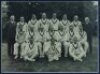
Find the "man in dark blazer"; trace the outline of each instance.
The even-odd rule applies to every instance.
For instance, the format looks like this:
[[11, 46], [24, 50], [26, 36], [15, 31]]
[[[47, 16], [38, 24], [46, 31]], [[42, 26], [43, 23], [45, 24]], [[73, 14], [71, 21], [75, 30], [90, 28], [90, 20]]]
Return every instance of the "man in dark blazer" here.
[[91, 54], [93, 52], [92, 43], [93, 36], [93, 32], [94, 28], [93, 30], [93, 25], [90, 21], [89, 17], [85, 17], [85, 22], [83, 26], [83, 27], [87, 34], [87, 40], [89, 44], [89, 49]]
[[7, 37], [8, 49], [8, 55], [11, 57], [13, 57], [13, 53], [15, 40], [16, 27], [15, 19], [14, 15], [11, 15], [10, 18], [11, 19], [7, 22], [6, 27], [7, 36], [5, 37]]

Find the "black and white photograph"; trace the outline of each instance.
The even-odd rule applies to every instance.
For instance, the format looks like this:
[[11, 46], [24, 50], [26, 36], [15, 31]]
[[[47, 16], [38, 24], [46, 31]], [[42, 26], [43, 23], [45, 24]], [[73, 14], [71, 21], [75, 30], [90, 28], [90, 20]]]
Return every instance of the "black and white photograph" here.
[[13, 73], [11, 72], [18, 73], [98, 73], [99, 71], [99, 6], [98, 1], [1, 1], [1, 72], [4, 73]]

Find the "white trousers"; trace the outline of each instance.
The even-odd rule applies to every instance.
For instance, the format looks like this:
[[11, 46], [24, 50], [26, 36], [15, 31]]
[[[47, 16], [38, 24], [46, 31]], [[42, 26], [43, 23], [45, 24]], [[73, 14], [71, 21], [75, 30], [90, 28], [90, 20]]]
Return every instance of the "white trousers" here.
[[63, 42], [64, 49], [65, 53], [64, 51], [64, 57], [68, 57], [69, 48], [70, 44], [70, 42]]
[[37, 56], [39, 55], [39, 50], [41, 47], [41, 46], [40, 42], [35, 42], [33, 47], [31, 48], [28, 46], [31, 44], [27, 43], [26, 44], [26, 45], [24, 57], [26, 60], [28, 58], [33, 59]]
[[[25, 52], [25, 43], [20, 43], [22, 44], [16, 43], [14, 45], [14, 53], [12, 53], [16, 56], [18, 56], [18, 53], [20, 53], [20, 55], [22, 58]], [[18, 52], [19, 48], [20, 45], [20, 50], [22, 51]]]
[[85, 53], [82, 47], [75, 49], [71, 46], [70, 46], [69, 50], [69, 54], [72, 58], [73, 57], [74, 60], [78, 60], [82, 59], [83, 56], [84, 58], [85, 54]]

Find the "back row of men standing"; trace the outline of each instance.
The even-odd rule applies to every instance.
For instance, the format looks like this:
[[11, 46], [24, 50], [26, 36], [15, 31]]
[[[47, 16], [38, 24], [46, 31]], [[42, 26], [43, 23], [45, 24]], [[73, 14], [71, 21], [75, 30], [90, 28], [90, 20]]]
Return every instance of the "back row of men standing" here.
[[[40, 50], [40, 52], [42, 52], [41, 47], [43, 50], [44, 48], [43, 53], [40, 53], [40, 57], [44, 57], [44, 53], [47, 53], [50, 43], [49, 41], [52, 39], [52, 42], [54, 39], [56, 45], [59, 46], [58, 51], [58, 56], [59, 54], [59, 58], [61, 56], [60, 52], [61, 53], [61, 48], [60, 50], [61, 45], [60, 41], [64, 43], [62, 43], [66, 49], [68, 48], [66, 47], [68, 44], [68, 40], [69, 40], [71, 39], [68, 39], [72, 37], [67, 37], [71, 35], [66, 35], [70, 33], [65, 33], [68, 32], [70, 28], [67, 28], [70, 26], [70, 22], [67, 18], [67, 15], [64, 15], [61, 23], [56, 17], [56, 13], [53, 14], [53, 17], [50, 21], [46, 19], [46, 15], [44, 12], [42, 15], [42, 19], [37, 22], [36, 16], [34, 15], [33, 14], [32, 19], [27, 23], [30, 25], [27, 25], [24, 20], [24, 17], [22, 17], [21, 16], [20, 21], [17, 25], [16, 33], [20, 32], [17, 36], [16, 34], [17, 38], [16, 36], [16, 42], [19, 43], [18, 45], [17, 43], [16, 45], [18, 49], [18, 47], [20, 43], [25, 42], [26, 39], [26, 42], [31, 42], [31, 43], [35, 42], [36, 46], [38, 45]], [[74, 34], [77, 34], [74, 36], [77, 36], [77, 39], [79, 37], [78, 34], [79, 31], [77, 30], [79, 30], [77, 26], [77, 25], [80, 26], [81, 26], [81, 22], [79, 21], [78, 20], [78, 16], [75, 16], [74, 18], [74, 22], [73, 20], [72, 25], [74, 25], [74, 27], [75, 27], [73, 32], [71, 33], [69, 34], [73, 35], [72, 33], [75, 32]], [[23, 30], [22, 29], [21, 27], [24, 25], [26, 24], [26, 26], [29, 26], [29, 28], [24, 27]], [[66, 55], [65, 53], [66, 58], [67, 56], [68, 51], [65, 51]], [[27, 36], [25, 36], [25, 34], [21, 31], [26, 31], [27, 32], [25, 32]], [[18, 53], [16, 50], [14, 54], [18, 54]], [[26, 53], [24, 52], [22, 52], [22, 57], [23, 55], [24, 54]], [[46, 25], [50, 23], [52, 25], [48, 26], [50, 25]], [[33, 25], [35, 24], [37, 23], [37, 25]], [[29, 29], [30, 31], [29, 33], [28, 31]], [[86, 18], [87, 20], [86, 21], [89, 19], [87, 18]], [[9, 40], [11, 40], [10, 37]], [[67, 27], [66, 25], [67, 23]], [[63, 28], [62, 26], [63, 24]], [[39, 33], [38, 31], [39, 29]], [[63, 33], [62, 31], [63, 29]], [[33, 36], [34, 34], [34, 38]], [[49, 56], [51, 56], [50, 54]], [[58, 59], [57, 57], [56, 59]], [[13, 43], [12, 44], [13, 46]], [[24, 47], [24, 44], [23, 45]]]

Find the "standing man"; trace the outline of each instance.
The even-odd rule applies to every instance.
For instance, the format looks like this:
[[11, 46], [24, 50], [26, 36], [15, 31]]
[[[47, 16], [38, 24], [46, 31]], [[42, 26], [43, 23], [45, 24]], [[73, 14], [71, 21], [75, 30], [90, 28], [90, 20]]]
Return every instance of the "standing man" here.
[[10, 57], [13, 56], [14, 46], [15, 40], [16, 28], [15, 16], [13, 15], [11, 15], [10, 18], [9, 22], [7, 24], [6, 28], [7, 32], [6, 30], [7, 34], [7, 38], [8, 48], [8, 54]]
[[[60, 30], [60, 22], [57, 18], [57, 17], [56, 13], [53, 13], [52, 18], [50, 21], [50, 27], [51, 33], [50, 33], [57, 44], [58, 45], [62, 44], [61, 43], [61, 39]], [[61, 56], [61, 47], [58, 47], [56, 48], [58, 52], [57, 54], [60, 58]], [[58, 54], [59, 52], [59, 56]]]
[[[20, 58], [21, 58], [25, 57], [23, 55], [25, 51], [25, 47], [24, 49], [26, 41], [27, 29], [27, 23], [25, 21], [24, 17], [20, 17], [20, 21], [17, 23], [16, 32], [16, 38], [15, 36], [16, 43], [14, 45], [14, 53], [13, 54], [15, 55], [14, 59], [17, 59], [19, 55], [18, 54], [20, 53]], [[20, 52], [19, 51], [20, 48]]]
[[62, 43], [64, 47], [65, 53], [64, 52], [64, 57], [68, 57], [68, 53], [69, 45], [69, 40], [70, 36], [69, 31], [70, 22], [67, 18], [67, 16], [68, 15], [64, 14], [61, 21], [60, 20], [60, 25], [63, 26], [63, 32], [62, 39], [63, 43]]
[[48, 47], [49, 43], [49, 42], [51, 38], [49, 34], [49, 30], [48, 32], [49, 28], [49, 20], [47, 18], [46, 13], [42, 13], [42, 18], [38, 21], [38, 25], [40, 37], [41, 39], [42, 49], [40, 49], [40, 57], [42, 57], [43, 59], [44, 55], [44, 51], [48, 50], [46, 48]]
[[69, 55], [74, 59], [75, 62], [77, 60], [82, 62], [83, 61], [82, 58], [84, 57], [85, 53], [77, 38], [78, 37], [73, 37], [73, 39], [72, 43], [70, 43], [69, 51]]
[[41, 46], [42, 47], [40, 42], [41, 40], [37, 27], [38, 27], [38, 23], [37, 25], [38, 21], [35, 14], [32, 14], [32, 18], [31, 19], [28, 23], [28, 33], [29, 35], [28, 36], [26, 45], [25, 50], [25, 54], [24, 59], [26, 59], [30, 61], [35, 61], [35, 59], [34, 59], [38, 54], [39, 53], [38, 50], [41, 50]]
[[[87, 53], [89, 45], [88, 46], [87, 37], [87, 33], [84, 31], [82, 26], [80, 26], [80, 32], [79, 30], [80, 37], [79, 42], [82, 46], [85, 52], [85, 54]], [[85, 55], [85, 56], [86, 56], [87, 55]]]
[[[28, 34], [30, 34], [30, 30], [31, 31], [35, 34], [34, 35], [36, 42], [38, 40], [39, 42], [39, 40], [38, 36], [39, 38], [38, 33], [37, 25], [38, 27], [37, 22], [38, 22], [37, 18], [35, 14], [32, 14], [32, 17], [30, 21], [29, 19], [28, 26]], [[31, 35], [29, 35], [29, 36], [30, 36]]]
[[79, 21], [79, 19], [77, 15], [76, 16], [75, 14], [74, 19], [71, 25], [73, 25], [73, 27], [74, 33], [77, 38], [79, 37], [79, 29], [80, 25], [82, 25], [81, 21]]
[[30, 41], [26, 43], [25, 46], [24, 59], [24, 60], [35, 61], [35, 57], [36, 57], [40, 54], [38, 53], [39, 47], [41, 47], [41, 46], [40, 42], [35, 41], [34, 36], [35, 38], [34, 33], [31, 29], [29, 32], [29, 36], [28, 41]]
[[62, 38], [61, 37], [59, 31], [60, 26], [60, 22], [57, 18], [57, 14], [55, 13], [53, 13], [52, 18], [50, 21], [50, 29], [52, 30], [51, 34], [52, 34], [54, 39], [58, 41]]
[[85, 17], [85, 18], [84, 30], [85, 30], [87, 34], [87, 40], [89, 43], [89, 47], [91, 54], [92, 52], [92, 43], [93, 31], [93, 26], [90, 22], [90, 21], [89, 17]]

